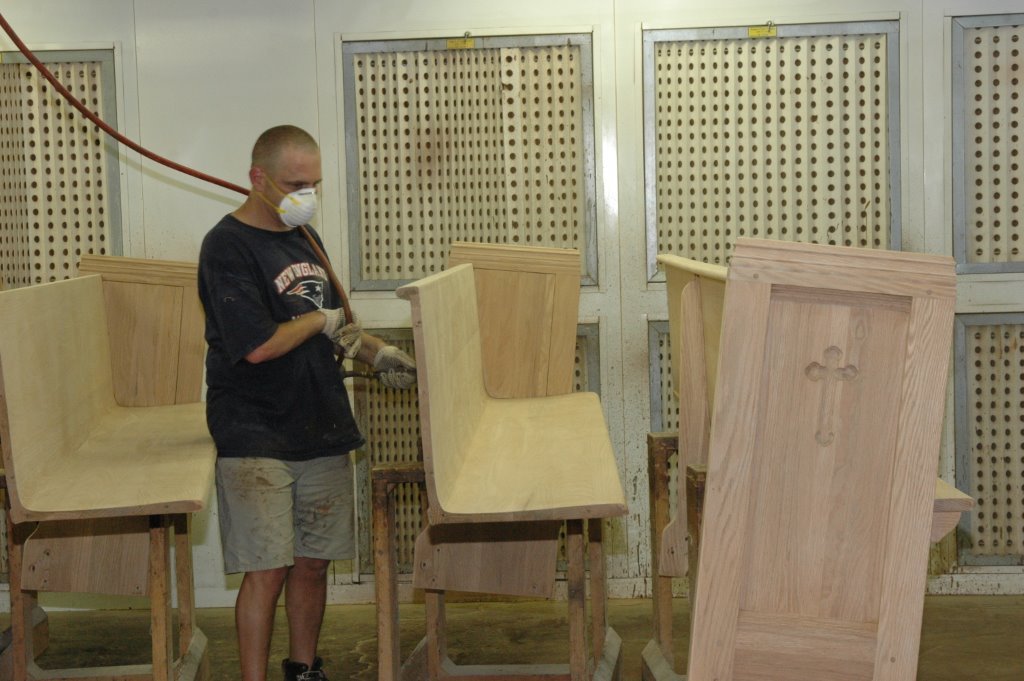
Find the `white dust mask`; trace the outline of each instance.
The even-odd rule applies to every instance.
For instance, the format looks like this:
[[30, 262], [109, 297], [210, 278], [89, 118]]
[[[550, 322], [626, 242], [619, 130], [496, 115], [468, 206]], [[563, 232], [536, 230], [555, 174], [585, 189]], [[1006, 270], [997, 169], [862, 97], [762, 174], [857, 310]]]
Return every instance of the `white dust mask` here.
[[308, 187], [286, 194], [282, 199], [277, 209], [281, 220], [286, 225], [293, 228], [308, 224], [315, 214], [317, 206], [316, 188]]

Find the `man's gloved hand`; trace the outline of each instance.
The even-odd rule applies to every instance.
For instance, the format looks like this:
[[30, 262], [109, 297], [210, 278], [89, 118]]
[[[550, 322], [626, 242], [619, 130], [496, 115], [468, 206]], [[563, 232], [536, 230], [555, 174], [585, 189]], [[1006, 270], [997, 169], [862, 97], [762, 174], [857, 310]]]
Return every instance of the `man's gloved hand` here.
[[416, 368], [415, 361], [409, 355], [393, 345], [385, 345], [377, 353], [373, 361], [374, 371], [378, 373], [379, 380], [384, 386], [394, 389], [410, 389], [416, 384]]
[[324, 315], [325, 320], [322, 332], [330, 338], [335, 345], [340, 346], [346, 357], [355, 358], [361, 346], [362, 329], [357, 319], [352, 319], [347, 324], [344, 309], [340, 308], [334, 309], [323, 309], [319, 311]]

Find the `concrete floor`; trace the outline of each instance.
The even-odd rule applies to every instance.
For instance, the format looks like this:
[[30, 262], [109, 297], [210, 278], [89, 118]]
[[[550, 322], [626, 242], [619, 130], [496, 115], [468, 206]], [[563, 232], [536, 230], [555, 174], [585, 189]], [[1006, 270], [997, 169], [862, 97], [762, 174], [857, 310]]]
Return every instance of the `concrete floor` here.
[[[918, 681], [1024, 681], [1024, 596], [935, 596], [926, 598]], [[564, 663], [567, 632], [565, 602], [449, 603], [449, 649], [456, 663], [537, 662]], [[44, 667], [139, 663], [148, 662], [148, 613], [144, 611], [50, 612], [50, 646], [38, 662]], [[321, 639], [321, 649], [331, 681], [351, 680], [372, 681], [376, 674], [375, 610], [374, 605], [329, 606]], [[623, 681], [640, 680], [640, 652], [650, 637], [651, 603], [646, 600], [616, 600], [609, 603], [609, 620], [623, 640]], [[198, 613], [200, 626], [209, 638], [212, 680], [225, 681], [238, 678], [232, 609], [201, 609]], [[412, 604], [401, 606], [403, 656], [412, 649], [423, 634], [423, 606]], [[276, 666], [287, 651], [283, 611], [279, 613], [271, 656], [274, 669], [269, 681], [279, 679]], [[683, 637], [688, 630], [688, 602], [684, 599], [675, 600], [676, 631]], [[679, 644], [680, 655], [686, 654], [683, 640]]]

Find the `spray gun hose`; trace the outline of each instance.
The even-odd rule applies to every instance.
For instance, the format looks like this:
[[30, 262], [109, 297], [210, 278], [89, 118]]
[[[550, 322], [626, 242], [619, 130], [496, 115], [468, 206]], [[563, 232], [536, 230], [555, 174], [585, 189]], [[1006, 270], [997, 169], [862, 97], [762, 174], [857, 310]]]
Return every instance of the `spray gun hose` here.
[[[172, 161], [145, 148], [121, 134], [106, 123], [74, 96], [45, 66], [24, 43], [0, 12], [0, 26], [26, 58], [64, 99], [90, 121], [115, 140], [145, 157], [169, 168], [247, 196], [249, 191], [238, 185]], [[311, 246], [327, 272], [330, 282], [339, 295], [347, 319], [354, 319], [347, 296], [324, 253], [308, 230], [303, 227], [299, 229]]]

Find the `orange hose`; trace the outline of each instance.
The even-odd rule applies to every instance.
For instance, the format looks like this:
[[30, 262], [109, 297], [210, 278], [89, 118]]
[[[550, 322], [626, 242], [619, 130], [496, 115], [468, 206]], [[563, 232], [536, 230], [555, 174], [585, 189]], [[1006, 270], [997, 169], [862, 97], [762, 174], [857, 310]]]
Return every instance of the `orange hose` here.
[[[238, 185], [204, 173], [175, 162], [148, 150], [115, 130], [90, 110], [63, 85], [27, 47], [0, 12], [0, 26], [26, 58], [64, 99], [95, 125], [117, 141], [147, 158], [172, 169], [244, 195], [249, 195], [249, 191]], [[354, 320], [347, 296], [324, 253], [307, 229], [301, 227], [301, 232], [310, 244], [328, 275], [330, 282], [338, 292], [347, 320]]]

